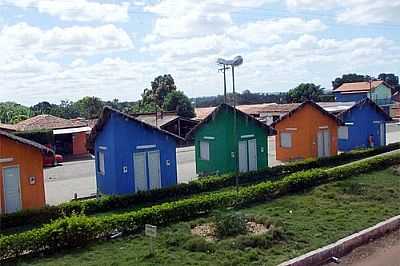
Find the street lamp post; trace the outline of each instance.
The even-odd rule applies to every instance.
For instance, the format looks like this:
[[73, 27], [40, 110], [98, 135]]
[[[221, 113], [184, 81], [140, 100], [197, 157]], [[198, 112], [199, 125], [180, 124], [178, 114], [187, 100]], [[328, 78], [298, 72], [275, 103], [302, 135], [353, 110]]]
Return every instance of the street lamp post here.
[[[240, 56], [238, 56], [231, 60], [227, 60], [220, 58], [217, 61], [218, 64], [223, 65], [224, 73], [224, 80], [225, 100], [226, 103], [226, 91], [225, 74], [226, 66], [230, 66], [232, 70], [232, 79], [233, 99], [234, 114], [233, 129], [233, 147], [238, 147], [237, 134], [237, 120], [236, 101], [235, 80], [235, 74], [234, 72], [235, 66], [240, 66], [243, 62], [243, 58]], [[236, 191], [239, 192], [238, 161], [238, 154], [239, 153], [235, 152], [233, 154], [235, 161], [235, 167], [236, 177], [235, 179]], [[236, 152], [236, 148], [235, 149]]]

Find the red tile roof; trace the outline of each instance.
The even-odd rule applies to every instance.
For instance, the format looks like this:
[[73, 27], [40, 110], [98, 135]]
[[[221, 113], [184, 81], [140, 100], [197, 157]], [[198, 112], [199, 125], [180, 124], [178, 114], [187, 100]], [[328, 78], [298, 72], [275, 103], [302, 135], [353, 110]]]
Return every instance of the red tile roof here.
[[[334, 90], [334, 92], [369, 92], [370, 90], [370, 83], [368, 82], [355, 82], [353, 83], [343, 83], [341, 86]], [[384, 83], [384, 81], [380, 80], [376, 80], [378, 81], [372, 81], [371, 84], [371, 89], [373, 89]]]
[[50, 115], [37, 115], [37, 116], [30, 118], [16, 124], [15, 127], [17, 131], [23, 131], [42, 130], [46, 129], [48, 130], [59, 129], [79, 127], [83, 127], [86, 126], [85, 124], [77, 121], [73, 121], [66, 119], [61, 118]]
[[0, 128], [1, 130], [10, 131], [15, 131], [16, 129], [15, 130], [15, 125], [10, 124], [6, 124], [0, 123]]

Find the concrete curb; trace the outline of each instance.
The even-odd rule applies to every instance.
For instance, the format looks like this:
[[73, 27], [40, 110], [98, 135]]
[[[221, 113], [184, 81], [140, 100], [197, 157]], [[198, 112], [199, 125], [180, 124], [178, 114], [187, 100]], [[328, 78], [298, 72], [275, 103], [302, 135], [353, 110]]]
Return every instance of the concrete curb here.
[[356, 248], [363, 245], [367, 243], [372, 239], [378, 238], [389, 232], [397, 230], [400, 226], [400, 214], [376, 225], [344, 238], [339, 240], [334, 243], [321, 248], [310, 252], [303, 255], [280, 264], [278, 266], [306, 266], [321, 265], [325, 263], [332, 257], [341, 257], [349, 253]]

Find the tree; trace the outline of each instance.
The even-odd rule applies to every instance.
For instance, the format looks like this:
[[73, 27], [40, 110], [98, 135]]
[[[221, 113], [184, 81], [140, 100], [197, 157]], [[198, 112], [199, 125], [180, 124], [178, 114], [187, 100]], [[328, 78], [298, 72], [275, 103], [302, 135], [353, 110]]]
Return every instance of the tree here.
[[301, 83], [301, 84], [296, 87], [297, 88], [291, 89], [288, 93], [288, 95], [289, 101], [294, 102], [303, 102], [307, 100], [320, 101], [322, 96], [324, 95], [324, 89], [312, 83]]
[[165, 98], [164, 105], [164, 110], [169, 111], [176, 111], [179, 116], [187, 117], [192, 119], [195, 115], [194, 109], [189, 98], [182, 92], [180, 91], [173, 91], [168, 94]]
[[35, 115], [44, 114], [51, 114], [52, 110], [53, 110], [54, 106], [48, 102], [44, 101], [42, 102], [40, 102], [35, 105], [32, 106], [31, 109], [34, 113]]
[[145, 89], [142, 95], [142, 103], [145, 105], [154, 102], [157, 106], [161, 108], [163, 105], [165, 97], [171, 92], [176, 91], [176, 86], [173, 78], [170, 74], [166, 74], [161, 76], [161, 75], [155, 78], [151, 83], [151, 89]]
[[91, 119], [98, 118], [104, 106], [104, 105], [100, 98], [87, 96], [77, 101], [74, 105], [77, 109], [79, 111], [80, 115], [84, 115], [82, 116], [87, 119]]
[[32, 116], [33, 115], [32, 111], [28, 107], [12, 102], [3, 102], [5, 103], [0, 103], [0, 123], [7, 123], [14, 124], [26, 119]]
[[361, 82], [368, 81], [372, 78], [370, 76], [366, 75], [361, 75], [353, 73], [349, 74], [345, 74], [340, 77], [336, 78], [333, 82], [332, 80], [332, 85], [333, 89], [335, 89], [339, 87], [344, 83]]
[[392, 86], [395, 90], [396, 91], [400, 91], [399, 78], [399, 77], [392, 73], [387, 74], [385, 73], [381, 73], [380, 75], [379, 73], [378, 79], [381, 80], [385, 81], [388, 85]]

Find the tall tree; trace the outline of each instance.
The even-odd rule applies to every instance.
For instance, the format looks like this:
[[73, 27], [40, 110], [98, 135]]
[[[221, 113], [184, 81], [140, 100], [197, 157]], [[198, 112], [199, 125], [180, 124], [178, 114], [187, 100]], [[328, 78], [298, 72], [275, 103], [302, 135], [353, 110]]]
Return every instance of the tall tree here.
[[385, 81], [388, 85], [392, 86], [396, 91], [400, 91], [399, 78], [399, 77], [392, 73], [381, 73], [380, 75], [379, 73], [378, 79], [381, 80]]
[[176, 91], [176, 86], [173, 77], [169, 74], [164, 74], [166, 75], [161, 75], [155, 78], [151, 83], [151, 89], [145, 89], [142, 95], [142, 103], [145, 105], [150, 103], [154, 103], [159, 107], [161, 108], [163, 106], [165, 97], [171, 92]]
[[361, 82], [365, 81], [369, 81], [371, 78], [370, 76], [366, 75], [361, 75], [353, 73], [349, 73], [351, 74], [345, 74], [341, 76], [343, 77], [339, 77], [332, 81], [332, 85], [333, 89], [335, 89], [339, 87], [344, 83]]
[[77, 101], [74, 105], [82, 116], [89, 119], [91, 119], [98, 118], [101, 112], [104, 105], [100, 98], [87, 96]]
[[26, 119], [32, 116], [33, 115], [32, 111], [28, 107], [12, 102], [3, 102], [5, 103], [0, 103], [0, 122], [3, 123], [7, 123], [14, 124]]
[[320, 101], [322, 96], [324, 95], [324, 89], [319, 86], [321, 85], [316, 85], [312, 83], [301, 83], [301, 84], [296, 87], [297, 88], [291, 89], [288, 93], [288, 95], [289, 101], [294, 102], [303, 102], [307, 100]]
[[168, 94], [165, 98], [164, 105], [164, 110], [169, 111], [176, 111], [178, 115], [185, 117], [192, 118], [195, 116], [194, 108], [193, 107], [190, 100], [183, 92], [179, 91], [173, 91]]

